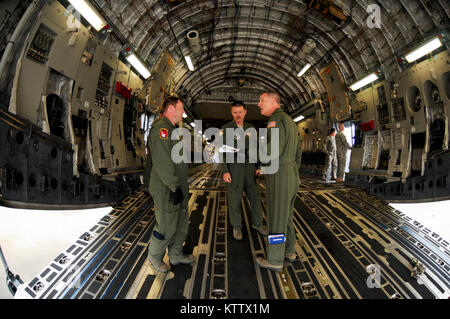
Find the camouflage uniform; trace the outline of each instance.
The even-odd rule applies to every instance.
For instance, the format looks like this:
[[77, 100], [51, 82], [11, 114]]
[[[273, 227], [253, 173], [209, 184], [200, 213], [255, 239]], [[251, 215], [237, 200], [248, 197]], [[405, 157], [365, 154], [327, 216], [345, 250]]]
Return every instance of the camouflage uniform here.
[[346, 138], [343, 132], [339, 132], [335, 137], [336, 150], [337, 164], [338, 168], [337, 169], [337, 179], [343, 179], [344, 177], [346, 165], [346, 159], [347, 151], [352, 148], [351, 147], [348, 143]]
[[332, 169], [332, 175], [335, 180], [336, 178], [337, 167], [336, 152], [336, 143], [334, 138], [328, 135], [324, 145], [324, 152], [326, 153], [326, 157], [325, 164], [322, 174], [325, 179], [329, 170]]

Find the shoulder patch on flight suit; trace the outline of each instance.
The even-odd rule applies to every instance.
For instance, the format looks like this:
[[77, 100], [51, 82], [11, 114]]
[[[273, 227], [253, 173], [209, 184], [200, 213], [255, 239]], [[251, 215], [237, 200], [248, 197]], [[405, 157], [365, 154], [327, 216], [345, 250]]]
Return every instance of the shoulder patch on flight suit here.
[[167, 139], [168, 137], [168, 130], [165, 128], [161, 128], [160, 131], [160, 138], [163, 139]]
[[276, 121], [270, 121], [269, 123], [268, 121], [267, 128], [272, 128], [276, 127]]

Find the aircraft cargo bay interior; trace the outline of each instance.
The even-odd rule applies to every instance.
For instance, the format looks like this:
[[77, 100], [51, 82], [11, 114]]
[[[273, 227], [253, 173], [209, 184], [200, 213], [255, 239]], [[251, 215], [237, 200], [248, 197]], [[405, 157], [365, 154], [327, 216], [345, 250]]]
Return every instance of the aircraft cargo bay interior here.
[[[450, 58], [450, 3], [439, 0], [371, 1], [335, 0], [204, 0], [8, 0], [0, 2], [0, 299], [229, 299], [450, 299], [450, 215], [446, 211], [433, 223], [437, 205], [447, 205], [450, 198]], [[35, 249], [32, 236], [39, 231], [53, 240]], [[21, 237], [29, 250], [19, 250]], [[74, 233], [66, 242], [63, 232]], [[410, 206], [420, 211], [409, 215]]]

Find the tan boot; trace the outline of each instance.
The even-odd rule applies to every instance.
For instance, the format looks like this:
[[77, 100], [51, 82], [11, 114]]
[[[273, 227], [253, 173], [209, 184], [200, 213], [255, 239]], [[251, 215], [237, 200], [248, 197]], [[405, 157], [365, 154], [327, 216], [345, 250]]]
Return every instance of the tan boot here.
[[262, 257], [258, 257], [256, 260], [257, 263], [260, 267], [272, 270], [277, 272], [281, 272], [283, 269], [283, 265], [279, 265], [271, 264], [266, 259]]
[[149, 258], [149, 261], [150, 263], [156, 271], [164, 273], [166, 273], [169, 271], [169, 267], [163, 262], [161, 260], [157, 260], [152, 258]]
[[195, 263], [196, 261], [195, 257], [192, 255], [182, 255], [182, 256], [175, 258], [169, 258], [170, 260], [170, 264], [173, 265], [186, 264], [190, 265]]
[[288, 261], [292, 263], [296, 261], [297, 257], [296, 253], [288, 254], [287, 252], [285, 255], [285, 259], [290, 260]]
[[234, 227], [233, 230], [233, 235], [234, 239], [239, 241], [243, 239], [243, 237], [242, 232], [240, 228]]

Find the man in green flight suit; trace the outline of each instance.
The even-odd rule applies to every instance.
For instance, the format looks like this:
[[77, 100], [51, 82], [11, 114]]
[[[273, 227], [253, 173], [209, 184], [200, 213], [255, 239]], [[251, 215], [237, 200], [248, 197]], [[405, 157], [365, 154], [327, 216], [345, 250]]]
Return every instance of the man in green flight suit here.
[[[252, 133], [256, 135], [256, 129], [254, 132], [246, 131], [254, 126], [244, 121], [247, 111], [243, 102], [236, 101], [232, 104], [231, 111], [234, 120], [222, 126], [221, 133], [223, 136], [223, 143], [237, 149], [240, 139], [245, 139], [245, 148], [236, 154], [231, 161], [227, 161], [225, 154], [222, 164], [223, 175], [223, 179], [227, 184], [227, 193], [230, 221], [233, 227], [233, 237], [237, 240], [242, 240], [242, 226], [241, 205], [242, 193], [244, 189], [250, 203], [252, 218], [252, 228], [256, 230], [263, 235], [267, 235], [267, 231], [262, 224], [262, 209], [258, 194], [255, 180], [256, 168], [255, 163], [251, 163], [249, 159], [249, 139]], [[228, 145], [227, 136], [233, 141], [232, 145]], [[232, 140], [229, 134], [233, 134]], [[242, 140], [240, 144], [244, 144]], [[240, 161], [238, 161], [240, 155]]]
[[188, 170], [187, 163], [182, 162], [176, 165], [171, 157], [172, 148], [180, 141], [171, 139], [172, 132], [175, 128], [176, 123], [181, 122], [184, 111], [184, 104], [178, 97], [168, 97], [163, 103], [161, 111], [162, 115], [153, 122], [149, 137], [149, 144], [152, 168], [150, 176], [149, 191], [154, 201], [156, 223], [151, 236], [149, 245], [148, 258], [153, 267], [159, 272], [168, 272], [169, 268], [167, 264], [162, 261], [167, 248], [170, 262], [173, 265], [195, 263], [195, 256], [183, 254], [183, 246], [188, 230], [188, 197], [189, 193], [187, 180], [188, 176]]
[[[282, 110], [280, 105], [281, 101], [279, 94], [275, 92], [265, 92], [260, 97], [260, 101], [258, 105], [263, 116], [269, 117], [267, 126], [268, 130], [268, 134], [267, 149], [271, 151], [273, 143], [278, 143], [278, 154], [268, 154], [273, 162], [278, 155], [279, 166], [278, 171], [273, 174], [266, 175], [267, 187], [267, 199], [268, 209], [267, 213], [268, 223], [269, 241], [267, 247], [267, 260], [262, 257], [258, 257], [256, 261], [260, 267], [267, 268], [278, 272], [282, 271], [285, 258], [292, 262], [296, 259], [295, 249], [296, 237], [293, 222], [293, 213], [295, 200], [299, 185], [299, 169], [302, 155], [298, 129], [294, 121]], [[272, 129], [278, 129], [278, 141], [272, 138]], [[271, 244], [271, 235], [274, 238]], [[277, 240], [282, 237], [281, 241]]]

